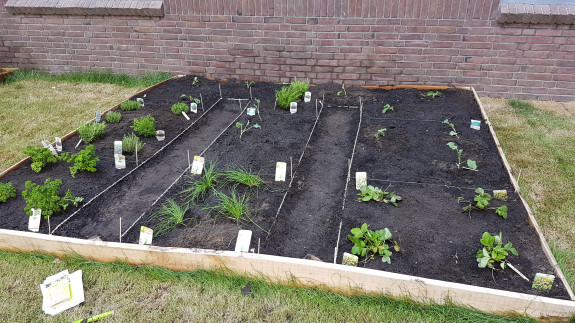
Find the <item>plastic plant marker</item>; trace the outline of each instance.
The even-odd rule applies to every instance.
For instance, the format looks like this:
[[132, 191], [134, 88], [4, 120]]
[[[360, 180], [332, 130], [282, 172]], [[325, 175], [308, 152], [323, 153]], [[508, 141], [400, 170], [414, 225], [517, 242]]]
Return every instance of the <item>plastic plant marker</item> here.
[[535, 276], [532, 286], [533, 289], [547, 290], [551, 290], [553, 283], [555, 279], [555, 276], [550, 274], [537, 273]]
[[343, 265], [352, 266], [357, 266], [358, 260], [358, 256], [345, 252], [344, 251], [342, 262]]
[[367, 173], [365, 172], [356, 172], [356, 190], [358, 190], [363, 186], [367, 186]]
[[121, 155], [123, 150], [122, 143], [122, 141], [114, 141], [114, 155]]
[[252, 231], [250, 230], [239, 230], [234, 252], [247, 252], [249, 251], [250, 243], [251, 243]]
[[311, 92], [307, 91], [306, 93], [305, 91], [304, 98], [304, 102], [311, 102]]
[[201, 175], [202, 172], [204, 167], [205, 159], [204, 157], [196, 156], [194, 156], [194, 159], [192, 163], [191, 172], [192, 174]]
[[44, 147], [49, 149], [51, 153], [55, 156], [59, 155], [58, 154], [56, 150], [48, 141], [44, 140], [43, 139], [42, 144]]
[[39, 230], [40, 223], [41, 219], [41, 209], [37, 208], [39, 209], [32, 209], [32, 214], [29, 218], [28, 230], [32, 231], [33, 232], [38, 232]]
[[137, 98], [136, 101], [137, 102], [139, 103], [141, 107], [144, 107], [144, 99], [142, 98]]
[[254, 116], [256, 113], [256, 109], [255, 107], [251, 107], [247, 109], [247, 115], [250, 116]]
[[190, 119], [188, 115], [183, 111], [181, 112], [184, 117], [189, 121]]
[[141, 226], [140, 234], [139, 239], [139, 244], [142, 245], [150, 245], [152, 244], [153, 234], [153, 229], [145, 227], [146, 226]]
[[508, 199], [508, 195], [507, 190], [493, 190], [493, 198], [501, 200], [506, 200]]
[[286, 162], [277, 162], [276, 164], [275, 181], [285, 181], [286, 178], [287, 164]]
[[126, 167], [126, 163], [125, 156], [120, 154], [114, 156], [115, 160], [115, 165], [116, 169], [125, 169]]
[[472, 119], [470, 124], [470, 128], [471, 128], [475, 130], [480, 130], [481, 125], [481, 121], [479, 120], [474, 120]]
[[101, 110], [97, 110], [99, 111], [96, 111], [96, 115], [95, 120], [97, 123], [101, 122], [101, 118], [102, 114]]
[[157, 130], [156, 133], [156, 137], [158, 141], [163, 141], [165, 138], [165, 131], [163, 130]]
[[297, 102], [291, 102], [290, 105], [290, 114], [291, 112], [293, 114], [297, 112]]
[[56, 150], [59, 152], [62, 152], [62, 142], [60, 137], [55, 137]]
[[190, 112], [196, 114], [197, 114], [198, 110], [197, 105], [197, 103], [193, 102], [191, 103], [190, 104]]
[[80, 304], [85, 300], [82, 278], [82, 270], [78, 270], [71, 274], [66, 269], [64, 271], [48, 277], [44, 281], [40, 286], [43, 298], [42, 305], [42, 309], [46, 314], [55, 315]]

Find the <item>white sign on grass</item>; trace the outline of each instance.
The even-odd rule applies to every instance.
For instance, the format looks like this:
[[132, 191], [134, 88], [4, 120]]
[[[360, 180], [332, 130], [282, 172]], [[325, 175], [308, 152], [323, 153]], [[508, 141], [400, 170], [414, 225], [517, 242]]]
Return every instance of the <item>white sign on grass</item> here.
[[82, 278], [82, 270], [78, 270], [70, 275], [67, 269], [54, 275], [47, 277], [40, 286], [43, 298], [42, 305], [42, 309], [46, 314], [55, 315], [80, 304], [85, 300]]

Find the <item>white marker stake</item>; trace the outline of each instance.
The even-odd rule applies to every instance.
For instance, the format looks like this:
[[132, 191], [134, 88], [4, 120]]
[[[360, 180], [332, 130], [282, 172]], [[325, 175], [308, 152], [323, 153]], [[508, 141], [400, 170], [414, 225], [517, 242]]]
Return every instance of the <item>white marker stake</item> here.
[[285, 162], [277, 162], [276, 164], [275, 181], [285, 181], [286, 174], [287, 168], [287, 163]]
[[358, 190], [363, 186], [367, 186], [367, 173], [365, 172], [356, 172], [356, 190]]
[[32, 208], [32, 214], [29, 218], [28, 230], [29, 230], [33, 232], [38, 232], [39, 230], [40, 223], [41, 219], [41, 209], [36, 209]]
[[115, 165], [116, 169], [124, 169], [126, 168], [125, 157], [124, 155], [116, 155], [114, 156], [115, 160]]
[[202, 96], [200, 93], [200, 102], [202, 106], [202, 111], [206, 110], [204, 108], [204, 106]]
[[51, 153], [55, 156], [59, 155], [58, 154], [57, 152], [54, 148], [48, 141], [44, 140], [43, 142], [42, 140], [42, 143], [44, 147], [49, 149]]
[[307, 91], [309, 92], [305, 92], [304, 97], [304, 102], [306, 102], [306, 103], [311, 101], [311, 92]]
[[76, 150], [80, 144], [82, 141], [82, 140], [81, 138], [75, 147]]
[[188, 115], [183, 111], [181, 112], [184, 117], [189, 121], [190, 119]]
[[141, 226], [139, 241], [139, 244], [142, 245], [150, 245], [152, 244], [153, 234], [153, 229], [145, 227], [146, 226]]
[[291, 102], [290, 105], [290, 113], [293, 114], [297, 112], [297, 102]]
[[189, 168], [191, 167], [190, 154], [189, 150], [187, 150], [188, 164], [188, 168]]
[[60, 137], [55, 137], [56, 149], [58, 152], [62, 152], [62, 142]]
[[196, 114], [197, 114], [197, 103], [193, 102], [190, 105], [190, 112]]
[[292, 157], [290, 155], [290, 181], [293, 177], [293, 169], [292, 165], [293, 165], [292, 161]]
[[251, 241], [252, 231], [250, 230], [239, 230], [239, 231], [235, 247], [235, 252], [248, 252]]
[[196, 156], [194, 156], [194, 159], [192, 164], [191, 171], [192, 174], [201, 175], [201, 174], [203, 170], [205, 160], [204, 157]]
[[137, 98], [136, 101], [137, 102], [139, 103], [141, 107], [144, 107], [144, 99], [142, 98]]
[[508, 262], [505, 263], [514, 271], [524, 279], [529, 282], [531, 281], [518, 270]]
[[156, 133], [156, 137], [158, 141], [163, 141], [165, 138], [165, 131], [163, 130], [157, 130]]

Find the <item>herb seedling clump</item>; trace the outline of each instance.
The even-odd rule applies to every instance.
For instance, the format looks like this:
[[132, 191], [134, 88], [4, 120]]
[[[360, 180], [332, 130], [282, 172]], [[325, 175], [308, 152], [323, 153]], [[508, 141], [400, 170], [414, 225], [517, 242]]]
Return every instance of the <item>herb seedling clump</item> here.
[[351, 251], [354, 254], [363, 257], [369, 257], [370, 261], [375, 255], [379, 255], [382, 257], [382, 261], [391, 264], [391, 258], [392, 253], [389, 249], [389, 245], [384, 242], [392, 239], [392, 235], [389, 229], [387, 228], [375, 231], [369, 230], [367, 224], [363, 222], [361, 228], [355, 228], [351, 229], [352, 235], [347, 236], [350, 241], [354, 244]]
[[66, 209], [70, 203], [76, 206], [83, 201], [83, 197], [74, 197], [69, 189], [64, 196], [60, 197], [58, 192], [62, 181], [59, 179], [51, 180], [51, 178], [47, 178], [44, 183], [44, 185], [38, 185], [30, 181], [26, 181], [25, 185], [26, 189], [21, 193], [27, 203], [25, 210], [28, 215], [32, 215], [32, 208], [40, 208], [45, 218], [47, 218]]
[[166, 201], [159, 210], [150, 216], [150, 220], [159, 219], [159, 222], [154, 231], [154, 237], [160, 236], [164, 234], [169, 232], [177, 226], [180, 225], [185, 225], [185, 216], [186, 212], [190, 209], [189, 205], [180, 206], [172, 199], [167, 199]]
[[126, 101], [122, 102], [121, 107], [120, 105], [121, 110], [125, 111], [129, 111], [136, 110], [140, 109], [141, 107], [140, 103], [136, 101], [133, 101], [129, 100], [131, 101]]
[[124, 135], [122, 142], [122, 151], [126, 153], [131, 153], [135, 152], [135, 150], [141, 151], [144, 145], [145, 145], [137, 135], [133, 133], [129, 134], [131, 135]]
[[248, 187], [259, 187], [265, 183], [259, 174], [251, 172], [251, 170], [247, 170], [240, 167], [236, 167], [225, 172], [224, 175], [224, 181], [231, 184], [236, 185], [242, 184]]
[[12, 183], [11, 182], [3, 183], [0, 182], [0, 203], [4, 203], [5, 202], [10, 198], [16, 197], [16, 191]]
[[372, 185], [367, 186], [363, 185], [365, 186], [361, 186], [358, 200], [362, 202], [366, 202], [373, 201], [387, 203], [391, 204], [397, 207], [399, 205], [396, 203], [402, 200], [402, 198], [393, 192], [382, 191], [379, 187], [370, 186]]
[[122, 117], [120, 112], [115, 111], [111, 111], [107, 113], [106, 114], [106, 122], [111, 123], [116, 123], [120, 122], [121, 118]]
[[476, 253], [476, 259], [480, 268], [490, 268], [493, 270], [497, 270], [498, 268], [505, 269], [506, 265], [505, 262], [506, 258], [510, 253], [518, 257], [518, 253], [510, 241], [503, 246], [501, 231], [498, 235], [492, 235], [488, 232], [484, 232], [480, 241], [484, 247]]
[[[94, 156], [95, 154], [95, 150], [93, 145], [88, 145], [85, 149], [81, 151], [76, 154], [72, 154], [66, 161], [69, 162], [74, 162], [73, 166], [69, 166], [70, 172], [72, 177], [75, 178], [76, 173], [79, 171], [83, 171], [94, 172], [97, 170], [96, 165], [100, 158]], [[68, 154], [64, 155], [62, 155], [68, 157]]]
[[204, 209], [209, 210], [214, 210], [220, 215], [228, 217], [232, 219], [239, 220], [244, 220], [247, 216], [247, 204], [251, 198], [244, 194], [242, 195], [236, 194], [235, 190], [232, 190], [229, 196], [219, 191], [215, 191], [214, 194], [217, 200], [216, 205], [207, 207]]
[[79, 127], [77, 130], [82, 140], [86, 143], [90, 143], [99, 138], [103, 136], [107, 125], [103, 122], [99, 123], [95, 122], [90, 122]]
[[49, 163], [56, 163], [58, 160], [58, 158], [52, 154], [52, 152], [47, 148], [41, 147], [43, 148], [35, 148], [31, 146], [27, 146], [27, 148], [21, 153], [28, 155], [32, 161], [31, 168], [34, 172], [38, 173]]
[[215, 170], [216, 163], [210, 163], [209, 167], [204, 166], [203, 174], [201, 179], [186, 183], [190, 186], [179, 193], [185, 196], [189, 203], [195, 203], [206, 198], [209, 192], [213, 189], [215, 189], [216, 184], [220, 179], [223, 175]]
[[301, 100], [305, 93], [309, 88], [309, 82], [304, 82], [295, 80], [288, 86], [284, 86], [280, 90], [275, 92], [276, 94], [276, 99], [280, 107], [284, 109], [288, 110], [291, 102], [297, 102]]
[[179, 115], [183, 112], [187, 113], [189, 111], [189, 107], [187, 104], [183, 103], [177, 103], [171, 106], [171, 110], [175, 115]]
[[148, 116], [140, 118], [135, 118], [133, 121], [133, 126], [129, 126], [132, 128], [140, 135], [144, 137], [152, 137], [156, 135], [155, 120], [152, 116], [148, 115]]

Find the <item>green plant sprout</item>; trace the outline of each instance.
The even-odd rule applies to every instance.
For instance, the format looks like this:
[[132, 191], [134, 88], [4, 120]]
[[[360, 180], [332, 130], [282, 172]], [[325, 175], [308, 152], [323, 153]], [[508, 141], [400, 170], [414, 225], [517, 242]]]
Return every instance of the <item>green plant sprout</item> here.
[[[90, 143], [95, 140], [103, 136], [107, 125], [103, 122], [99, 123], [95, 122], [90, 122], [79, 127], [77, 130], [82, 140], [86, 143]], [[134, 100], [129, 102], [135, 102]]]
[[[481, 187], [477, 187], [475, 191], [476, 194], [472, 202], [468, 202], [470, 203], [462, 208], [462, 212], [469, 212], [474, 209], [479, 210], [490, 209], [494, 209], [496, 214], [504, 219], [507, 219], [508, 213], [508, 208], [505, 204], [497, 208], [487, 208], [490, 204], [492, 197], [489, 193], [485, 192]], [[463, 197], [458, 197], [458, 201], [462, 201]], [[475, 205], [472, 203], [475, 202]]]
[[191, 207], [187, 205], [182, 206], [178, 205], [173, 199], [167, 199], [166, 201], [159, 210], [150, 216], [150, 220], [159, 219], [159, 222], [154, 231], [154, 237], [160, 236], [173, 230], [176, 226], [181, 225], [185, 225], [186, 219], [184, 218], [186, 213]]
[[244, 169], [240, 167], [236, 167], [229, 170], [224, 173], [224, 180], [226, 183], [230, 183], [234, 185], [242, 184], [248, 187], [259, 187], [265, 183], [264, 181], [258, 173], [254, 173], [249, 170]]
[[45, 219], [47, 218], [66, 209], [71, 202], [76, 207], [84, 199], [81, 197], [74, 197], [69, 189], [64, 196], [60, 198], [58, 191], [62, 182], [60, 179], [51, 180], [51, 178], [47, 178], [44, 183], [44, 185], [38, 185], [30, 181], [26, 181], [25, 185], [26, 189], [21, 193], [27, 203], [26, 207], [24, 209], [28, 215], [32, 215], [32, 209], [40, 208]]
[[195, 77], [194, 78], [192, 82], [192, 86], [196, 86], [200, 84], [200, 82], [197, 76]]
[[191, 95], [182, 94], [180, 97], [180, 98], [189, 99], [190, 102], [192, 103], [196, 102], [194, 103], [199, 104], [201, 103], [201, 100], [197, 98], [195, 98]]
[[96, 165], [100, 159], [94, 156], [95, 154], [95, 150], [93, 145], [90, 145], [76, 154], [69, 156], [68, 152], [61, 155], [60, 159], [65, 160], [69, 163], [73, 161], [74, 165], [69, 167], [71, 175], [74, 179], [77, 171], [83, 171], [94, 172], [97, 170]]
[[206, 198], [211, 189], [215, 189], [216, 184], [222, 176], [223, 174], [216, 171], [215, 170], [216, 163], [210, 163], [210, 166], [204, 166], [203, 174], [201, 179], [186, 183], [190, 186], [179, 193], [185, 196], [189, 203], [195, 203]]
[[131, 125], [130, 127], [140, 135], [144, 137], [153, 137], [156, 135], [155, 120], [156, 119], [149, 115], [144, 117], [138, 118], [134, 118], [132, 127]]
[[260, 120], [261, 122], [262, 118], [261, 120], [260, 109], [260, 101], [259, 99], [255, 99], [256, 103], [252, 106], [255, 108], [258, 115], [258, 117]]
[[140, 102], [128, 100], [130, 101], [125, 101], [121, 103], [120, 107], [122, 111], [128, 111], [137, 110], [141, 108]]
[[442, 93], [438, 91], [429, 91], [427, 94], [427, 96], [433, 98], [431, 99], [435, 99], [437, 97], [442, 95]]
[[383, 128], [381, 129], [380, 129], [376, 132], [375, 137], [377, 140], [380, 136], [384, 137], [387, 130], [387, 128]]
[[180, 102], [181, 103], [177, 103], [171, 106], [171, 112], [172, 110], [173, 114], [178, 115], [182, 114], [182, 112], [186, 113], [189, 111], [189, 107], [188, 104]]
[[111, 111], [107, 113], [106, 114], [106, 122], [111, 123], [116, 123], [120, 122], [122, 116], [120, 112], [115, 111]]
[[488, 232], [484, 232], [480, 241], [484, 247], [476, 253], [476, 258], [479, 268], [490, 268], [497, 271], [499, 267], [504, 270], [506, 266], [505, 261], [510, 252], [517, 257], [518, 255], [517, 249], [513, 248], [511, 241], [504, 245], [503, 245], [501, 232], [497, 235], [492, 235]]
[[[463, 150], [458, 148], [456, 144], [452, 142], [447, 142], [447, 146], [456, 152], [458, 156], [458, 161], [456, 164], [459, 170], [461, 166], [463, 162], [462, 163], [461, 157]], [[466, 161], [467, 167], [463, 167], [472, 170], [477, 170], [477, 165], [475, 161], [468, 159]]]
[[240, 129], [240, 140], [244, 133], [253, 128], [258, 129], [262, 127], [258, 124], [257, 123], [250, 126], [250, 122], [249, 119], [245, 125], [239, 122], [236, 122], [236, 127]]
[[244, 194], [242, 195], [236, 194], [235, 190], [231, 190], [230, 196], [218, 191], [215, 191], [214, 194], [217, 200], [217, 205], [207, 207], [203, 209], [210, 210], [214, 210], [220, 215], [228, 217], [232, 219], [238, 220], [245, 220], [247, 216], [247, 204], [251, 198]]
[[345, 83], [342, 83], [341, 90], [337, 92], [337, 96], [344, 95], [342, 96], [347, 96], [347, 93], [345, 87]]
[[382, 191], [379, 187], [370, 186], [372, 185], [366, 186], [365, 185], [360, 187], [360, 191], [358, 200], [362, 202], [366, 202], [373, 201], [387, 203], [391, 204], [397, 207], [399, 205], [396, 203], [402, 200], [402, 198], [393, 192]]
[[144, 145], [145, 145], [137, 135], [133, 133], [124, 136], [122, 140], [122, 151], [125, 153], [132, 153], [136, 151], [141, 151]]
[[245, 81], [245, 84], [248, 90], [255, 84], [255, 81]]
[[391, 258], [392, 253], [389, 249], [389, 245], [384, 242], [392, 239], [392, 235], [389, 229], [387, 228], [375, 231], [369, 230], [367, 224], [363, 222], [361, 228], [355, 228], [351, 229], [352, 235], [347, 236], [350, 241], [354, 244], [351, 251], [354, 254], [362, 257], [366, 257], [367, 262], [369, 255], [369, 260], [373, 260], [375, 255], [379, 255], [382, 256], [382, 261], [391, 264]]
[[31, 146], [27, 146], [27, 148], [21, 153], [28, 155], [32, 161], [31, 168], [34, 172], [38, 173], [49, 163], [56, 163], [59, 159], [51, 153], [51, 151], [47, 148], [41, 147], [43, 148], [35, 148]]
[[4, 203], [5, 202], [10, 198], [16, 197], [16, 191], [12, 183], [11, 182], [3, 183], [0, 182], [0, 203]]
[[441, 123], [449, 125], [451, 128], [452, 129], [449, 134], [450, 136], [454, 136], [458, 138], [459, 138], [458, 133], [455, 129], [454, 124], [449, 121], [449, 119], [446, 119]]
[[389, 111], [394, 111], [394, 107], [388, 104], [385, 104], [382, 111], [382, 114], [386, 114], [388, 110]]

